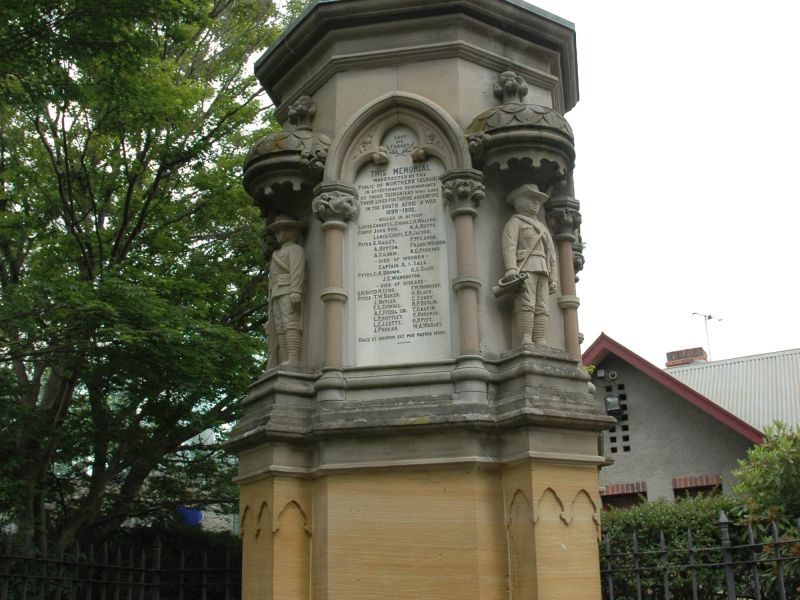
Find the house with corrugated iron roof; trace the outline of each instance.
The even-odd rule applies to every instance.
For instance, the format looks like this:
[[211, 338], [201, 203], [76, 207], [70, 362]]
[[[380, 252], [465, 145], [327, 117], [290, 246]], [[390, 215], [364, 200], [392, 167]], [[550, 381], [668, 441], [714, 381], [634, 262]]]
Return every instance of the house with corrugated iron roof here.
[[617, 424], [604, 435], [604, 450], [607, 460], [600, 474], [604, 505], [627, 506], [643, 499], [674, 498], [730, 488], [734, 482], [732, 472], [749, 447], [763, 439], [764, 428], [777, 419], [792, 425], [800, 421], [800, 349], [710, 362], [701, 348], [668, 353], [667, 369], [658, 368], [604, 333], [583, 353], [583, 363], [594, 367], [592, 375], [596, 396], [617, 419]]
[[702, 360], [669, 366], [664, 370], [670, 375], [711, 400], [718, 405], [761, 431], [778, 419], [789, 425], [800, 423], [800, 349], [788, 350], [709, 362]]

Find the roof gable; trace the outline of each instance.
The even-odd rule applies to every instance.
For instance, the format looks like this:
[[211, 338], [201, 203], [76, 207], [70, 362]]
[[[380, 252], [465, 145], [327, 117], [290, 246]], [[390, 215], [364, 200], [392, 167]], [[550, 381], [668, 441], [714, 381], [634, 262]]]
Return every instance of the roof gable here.
[[757, 429], [677, 379], [633, 352], [604, 333], [601, 334], [584, 353], [582, 358], [585, 365], [598, 365], [611, 354], [626, 362], [647, 376], [675, 394], [754, 443], [760, 443], [763, 439], [762, 433]]

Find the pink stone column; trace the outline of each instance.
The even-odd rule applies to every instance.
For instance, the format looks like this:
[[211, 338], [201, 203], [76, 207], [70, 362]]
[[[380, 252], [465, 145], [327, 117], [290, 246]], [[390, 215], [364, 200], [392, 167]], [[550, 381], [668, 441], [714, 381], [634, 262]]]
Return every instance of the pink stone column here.
[[459, 351], [461, 355], [476, 355], [480, 353], [478, 323], [478, 290], [480, 286], [480, 280], [477, 276], [474, 219], [477, 214], [477, 206], [485, 196], [481, 172], [471, 169], [451, 171], [442, 176], [443, 195], [454, 222], [456, 237], [457, 274], [452, 284], [457, 296], [459, 315]]
[[325, 345], [324, 364], [326, 368], [340, 368], [343, 363], [344, 327], [344, 305], [347, 300], [347, 295], [343, 285], [343, 251], [344, 235], [348, 226], [347, 222], [357, 216], [358, 208], [356, 192], [351, 187], [340, 184], [328, 184], [317, 188], [315, 197], [312, 203], [312, 211], [322, 223], [321, 227], [325, 236], [325, 287], [320, 297], [325, 304]]
[[548, 207], [548, 220], [554, 225], [555, 233], [553, 237], [557, 248], [559, 263], [560, 295], [558, 299], [558, 305], [562, 311], [565, 345], [565, 350], [573, 359], [581, 360], [579, 332], [577, 312], [580, 302], [576, 293], [573, 249], [577, 239], [576, 233], [580, 224], [579, 202], [570, 196], [560, 196], [550, 200]]
[[341, 367], [343, 362], [343, 329], [344, 307], [347, 297], [343, 287], [343, 250], [344, 234], [348, 225], [342, 221], [333, 220], [322, 223], [322, 229], [325, 235], [326, 265], [325, 288], [320, 296], [325, 305], [325, 344], [324, 365], [330, 367]]
[[559, 273], [561, 285], [561, 294], [558, 299], [558, 304], [562, 311], [565, 343], [565, 350], [573, 358], [580, 360], [581, 356], [577, 312], [580, 302], [576, 294], [575, 277], [573, 263], [572, 240], [555, 236], [559, 261]]

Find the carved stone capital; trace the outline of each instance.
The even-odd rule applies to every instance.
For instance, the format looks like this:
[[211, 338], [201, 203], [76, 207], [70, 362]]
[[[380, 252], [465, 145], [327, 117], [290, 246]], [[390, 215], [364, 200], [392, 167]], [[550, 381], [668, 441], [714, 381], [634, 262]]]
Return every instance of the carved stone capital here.
[[485, 197], [485, 188], [482, 173], [475, 169], [450, 171], [441, 177], [443, 188], [443, 197], [446, 205], [450, 206], [451, 216], [455, 217], [465, 213], [473, 215], [477, 213], [476, 208]]
[[554, 238], [556, 241], [563, 240], [568, 240], [574, 243], [577, 239], [577, 235], [581, 222], [581, 213], [575, 208], [565, 206], [560, 207], [548, 207], [547, 216], [547, 221], [554, 233]]
[[554, 233], [554, 240], [568, 240], [572, 243], [573, 268], [575, 275], [583, 269], [585, 260], [583, 253], [585, 246], [582, 239], [580, 228], [582, 221], [580, 210], [580, 202], [569, 194], [561, 193], [552, 198], [547, 207], [547, 220]]
[[356, 191], [350, 187], [339, 183], [317, 187], [315, 196], [312, 202], [312, 210], [317, 218], [323, 223], [334, 221], [346, 222], [355, 218], [359, 210]]

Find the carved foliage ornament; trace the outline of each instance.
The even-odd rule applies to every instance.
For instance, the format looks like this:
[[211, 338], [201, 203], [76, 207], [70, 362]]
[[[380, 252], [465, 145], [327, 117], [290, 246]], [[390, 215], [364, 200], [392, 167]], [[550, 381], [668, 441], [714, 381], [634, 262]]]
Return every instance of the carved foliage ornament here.
[[515, 102], [522, 102], [527, 95], [529, 90], [527, 85], [523, 78], [512, 71], [505, 71], [499, 75], [494, 87], [494, 95], [504, 104]]
[[337, 190], [323, 192], [317, 195], [312, 202], [312, 210], [317, 218], [323, 222], [335, 220], [344, 222], [355, 218], [358, 213], [358, 206], [355, 194], [349, 192]]
[[452, 207], [459, 206], [469, 205], [477, 207], [485, 198], [485, 186], [479, 179], [470, 177], [456, 177], [452, 178], [443, 178], [443, 196], [446, 203]]
[[421, 142], [415, 141], [401, 147], [388, 147], [376, 144], [376, 136], [372, 133], [364, 134], [356, 146], [357, 150], [350, 159], [357, 163], [361, 162], [363, 154], [369, 154], [372, 164], [379, 166], [388, 165], [391, 156], [409, 154], [414, 162], [423, 162], [429, 157], [431, 149], [436, 148], [440, 150], [445, 150], [445, 145], [437, 132], [426, 123], [418, 120], [412, 125], [407, 125], [414, 130]]
[[581, 221], [581, 214], [577, 209], [570, 207], [557, 207], [548, 211], [547, 216], [548, 223], [558, 236], [564, 235], [575, 236], [580, 227]]
[[580, 229], [582, 221], [582, 216], [580, 212], [580, 202], [570, 195], [558, 195], [552, 199], [548, 206], [547, 215], [548, 223], [554, 231], [557, 239], [570, 239], [572, 243], [573, 263], [573, 269], [576, 274], [583, 269], [585, 260], [583, 253], [585, 246], [583, 242]]

